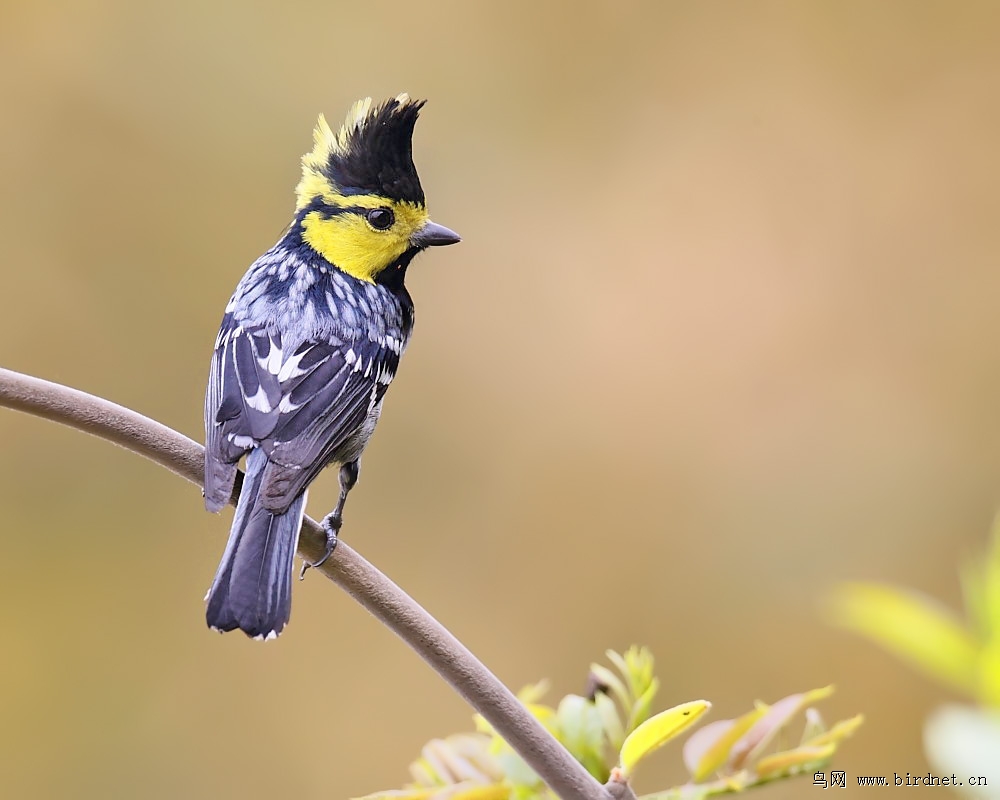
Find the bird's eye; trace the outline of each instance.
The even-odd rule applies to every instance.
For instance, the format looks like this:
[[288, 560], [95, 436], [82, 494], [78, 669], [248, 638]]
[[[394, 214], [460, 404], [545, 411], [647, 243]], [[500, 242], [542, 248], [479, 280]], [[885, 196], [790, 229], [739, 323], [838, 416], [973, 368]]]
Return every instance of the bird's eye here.
[[392, 226], [394, 222], [394, 215], [391, 209], [382, 207], [370, 210], [366, 216], [369, 223], [372, 227], [378, 230], [385, 230]]

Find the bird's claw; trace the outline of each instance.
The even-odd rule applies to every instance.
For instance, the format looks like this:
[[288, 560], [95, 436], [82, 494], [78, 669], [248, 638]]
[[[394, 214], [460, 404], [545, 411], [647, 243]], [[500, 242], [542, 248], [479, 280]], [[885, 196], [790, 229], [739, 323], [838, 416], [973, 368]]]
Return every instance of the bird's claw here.
[[322, 520], [322, 527], [326, 536], [326, 542], [325, 551], [321, 558], [314, 562], [303, 561], [302, 567], [299, 576], [299, 581], [303, 580], [306, 573], [310, 568], [318, 568], [324, 564], [332, 554], [338, 542], [338, 535], [341, 524], [341, 520], [330, 515]]

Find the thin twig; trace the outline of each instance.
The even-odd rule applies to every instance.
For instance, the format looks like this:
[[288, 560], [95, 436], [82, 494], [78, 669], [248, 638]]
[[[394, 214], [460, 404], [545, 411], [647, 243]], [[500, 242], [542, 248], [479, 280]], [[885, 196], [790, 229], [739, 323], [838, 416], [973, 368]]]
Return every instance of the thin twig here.
[[[332, 556], [318, 569], [400, 637], [489, 722], [551, 788], [564, 800], [610, 800], [608, 792], [562, 747], [487, 668], [439, 622], [370, 563], [341, 540]], [[203, 483], [203, 448], [194, 441], [157, 422], [111, 402], [68, 387], [0, 368], [0, 404], [81, 430], [117, 444], [146, 457], [201, 487]], [[324, 551], [325, 537], [316, 521], [305, 517], [298, 552], [308, 561], [316, 561]]]

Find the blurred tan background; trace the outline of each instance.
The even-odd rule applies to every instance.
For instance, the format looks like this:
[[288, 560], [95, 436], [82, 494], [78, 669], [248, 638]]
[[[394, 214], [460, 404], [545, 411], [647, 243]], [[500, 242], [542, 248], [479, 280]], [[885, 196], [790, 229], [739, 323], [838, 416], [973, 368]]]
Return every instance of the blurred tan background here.
[[[536, 4], [132, 3], [5, 3], [0, 11], [0, 298], [0, 364], [113, 398], [199, 439], [207, 363], [224, 304], [245, 267], [281, 234], [317, 112], [339, 119], [356, 97], [407, 92], [430, 100], [415, 136], [415, 155], [434, 218], [464, 234], [463, 245], [423, 256], [410, 272], [418, 329], [347, 510], [344, 538], [405, 587], [514, 687], [548, 675], [556, 696], [583, 688], [587, 665], [607, 648], [646, 642], [660, 659], [660, 707], [702, 696], [714, 701], [713, 719], [738, 715], [753, 701], [836, 682], [828, 718], [866, 712], [869, 722], [837, 760], [849, 776], [926, 771], [919, 731], [926, 712], [948, 697], [867, 643], [827, 627], [820, 614], [824, 591], [842, 579], [876, 579], [911, 585], [958, 604], [957, 562], [982, 547], [1000, 500], [1000, 202], [1000, 9], [992, 2]], [[207, 631], [202, 604], [232, 517], [207, 515], [195, 488], [121, 449], [57, 426], [0, 409], [0, 616], [0, 795], [11, 797], [344, 797], [403, 784], [407, 765], [427, 739], [470, 727], [470, 711], [428, 668], [341, 592], [315, 575], [296, 587], [292, 625], [277, 645]], [[643, 768], [639, 790], [685, 779], [676, 745]], [[312, 492], [309, 512], [320, 517], [335, 501], [336, 476], [326, 474]], [[776, 800], [817, 791], [804, 781], [760, 792]]]

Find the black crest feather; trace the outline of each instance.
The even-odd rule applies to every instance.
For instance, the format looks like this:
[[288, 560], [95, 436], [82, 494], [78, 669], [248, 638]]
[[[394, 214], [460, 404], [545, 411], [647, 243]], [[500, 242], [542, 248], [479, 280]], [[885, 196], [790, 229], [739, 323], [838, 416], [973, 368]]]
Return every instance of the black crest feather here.
[[331, 152], [321, 171], [345, 194], [377, 193], [393, 199], [424, 204], [424, 194], [412, 158], [412, 135], [419, 113], [425, 102], [394, 98], [371, 108], [368, 112], [342, 131], [340, 146]]

